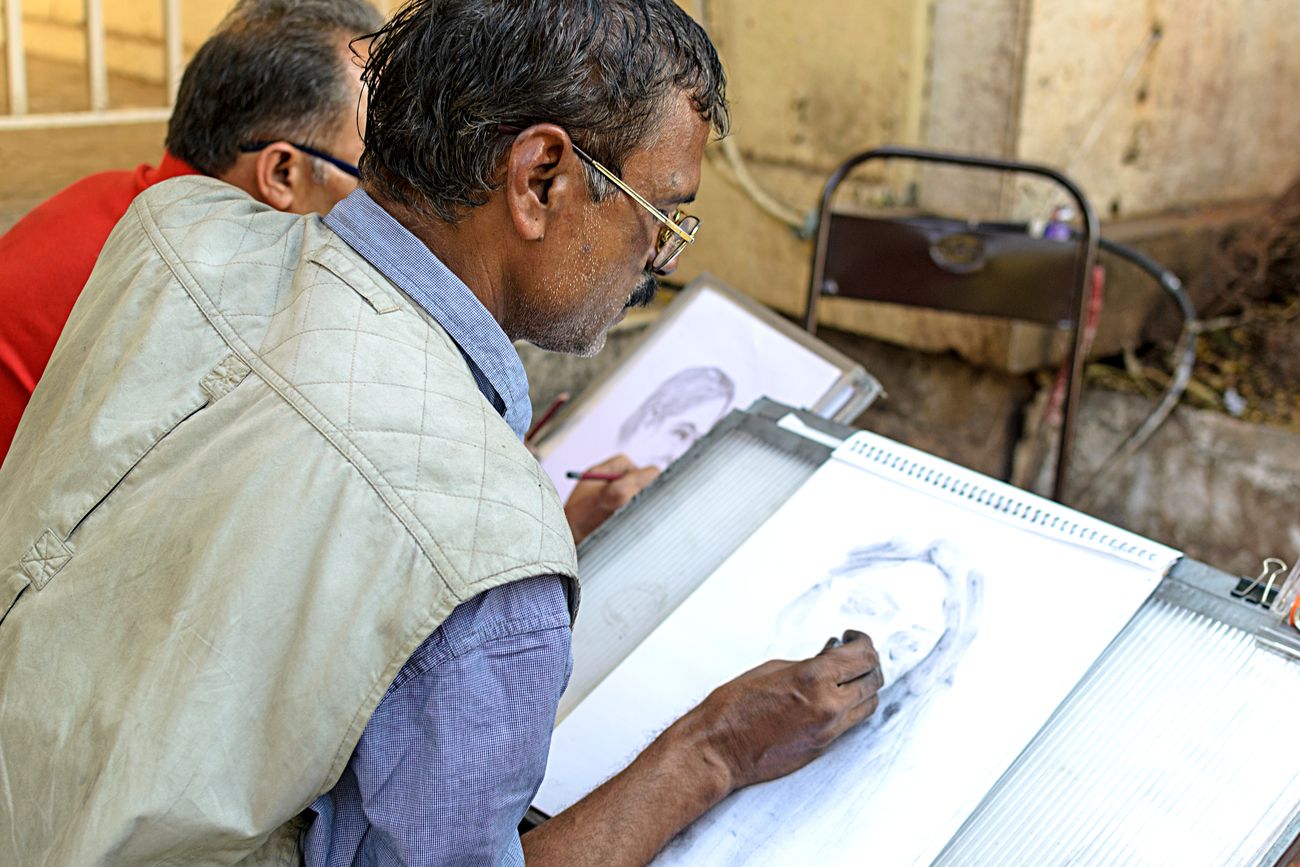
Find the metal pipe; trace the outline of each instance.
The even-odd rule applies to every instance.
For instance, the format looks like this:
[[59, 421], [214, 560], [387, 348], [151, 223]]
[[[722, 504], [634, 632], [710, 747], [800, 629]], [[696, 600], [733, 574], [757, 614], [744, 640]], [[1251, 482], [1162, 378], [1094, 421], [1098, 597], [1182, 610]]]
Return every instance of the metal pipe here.
[[167, 106], [174, 106], [184, 66], [180, 0], [163, 0], [165, 45], [165, 76], [167, 91]]
[[5, 12], [5, 28], [9, 99], [9, 115], [26, 115], [29, 109], [22, 23], [22, 7], [21, 0], [4, 0]]
[[103, 111], [109, 108], [108, 73], [105, 44], [105, 28], [102, 0], [85, 0], [85, 15], [87, 64], [90, 92], [90, 111]]

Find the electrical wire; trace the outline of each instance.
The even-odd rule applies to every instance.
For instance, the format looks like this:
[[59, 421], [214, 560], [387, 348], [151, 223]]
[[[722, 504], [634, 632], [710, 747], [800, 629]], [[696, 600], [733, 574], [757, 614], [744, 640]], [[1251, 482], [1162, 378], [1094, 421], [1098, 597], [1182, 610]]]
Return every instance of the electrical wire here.
[[1191, 379], [1195, 360], [1195, 340], [1201, 329], [1193, 306], [1178, 277], [1151, 258], [1131, 248], [1100, 237], [1099, 248], [1134, 265], [1153, 277], [1177, 305], [1185, 321], [1173, 356], [1178, 359], [1172, 379], [1156, 406], [1143, 422], [1118, 446], [1102, 462], [1075, 498], [1078, 508], [1086, 508], [1104, 481], [1143, 447], [1174, 411]]
[[[718, 144], [722, 154], [722, 160], [730, 171], [719, 173], [726, 181], [741, 190], [765, 213], [789, 227], [800, 240], [809, 240], [815, 235], [818, 212], [816, 207], [804, 213], [777, 198], [762, 187], [749, 170], [733, 136], [726, 136]], [[707, 0], [697, 0], [695, 19], [709, 33], [713, 31], [711, 9]]]
[[815, 234], [816, 210], [810, 211], [805, 215], [793, 207], [777, 199], [762, 188], [749, 171], [733, 137], [729, 136], [718, 143], [730, 174], [722, 173], [723, 178], [746, 193], [761, 210], [788, 226], [802, 239], [806, 240]]

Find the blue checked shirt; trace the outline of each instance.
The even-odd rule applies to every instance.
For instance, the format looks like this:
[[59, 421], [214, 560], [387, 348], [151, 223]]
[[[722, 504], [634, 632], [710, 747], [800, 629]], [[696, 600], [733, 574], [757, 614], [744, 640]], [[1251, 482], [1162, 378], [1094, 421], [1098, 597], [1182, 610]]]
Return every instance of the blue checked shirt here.
[[[368, 723], [338, 785], [310, 806], [315, 815], [303, 841], [306, 865], [521, 865], [525, 862], [516, 829], [543, 777], [556, 708], [571, 667], [569, 610], [562, 579], [547, 574], [492, 589], [457, 607], [405, 664]], [[426, 310], [458, 344], [480, 389], [521, 438], [531, 421], [526, 374], [510, 340], [472, 292], [420, 241], [359, 189], [334, 208], [324, 221], [339, 236]]]

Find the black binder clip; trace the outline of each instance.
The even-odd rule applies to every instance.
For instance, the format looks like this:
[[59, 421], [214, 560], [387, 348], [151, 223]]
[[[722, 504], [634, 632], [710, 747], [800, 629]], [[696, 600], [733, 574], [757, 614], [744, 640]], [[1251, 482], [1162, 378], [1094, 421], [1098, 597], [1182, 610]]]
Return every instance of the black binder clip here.
[[1263, 561], [1260, 575], [1254, 579], [1241, 578], [1235, 589], [1231, 591], [1231, 596], [1250, 603], [1267, 607], [1271, 605], [1281, 588], [1282, 578], [1288, 569], [1285, 562], [1277, 558], [1270, 557]]

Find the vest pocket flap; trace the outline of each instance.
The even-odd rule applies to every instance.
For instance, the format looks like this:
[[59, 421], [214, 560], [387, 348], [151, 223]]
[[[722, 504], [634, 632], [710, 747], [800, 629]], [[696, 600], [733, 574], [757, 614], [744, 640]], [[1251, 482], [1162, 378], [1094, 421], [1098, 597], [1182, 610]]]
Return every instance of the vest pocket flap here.
[[390, 289], [360, 268], [337, 250], [327, 246], [313, 251], [306, 256], [307, 260], [329, 271], [360, 295], [379, 314], [383, 315], [401, 309], [401, 305]]
[[[211, 398], [198, 389], [195, 402], [187, 407], [173, 411], [132, 433], [131, 437], [121, 442], [118, 459], [104, 467], [112, 472], [102, 473], [95, 486], [86, 485], [89, 491], [102, 491], [86, 508], [70, 509], [63, 520], [54, 524], [55, 530], [47, 529], [23, 559], [24, 569], [29, 575], [28, 556], [34, 557], [29, 568], [38, 572], [48, 572], [42, 580], [32, 579], [38, 591], [67, 561], [58, 562], [60, 547], [70, 560], [73, 551], [66, 545], [89, 517], [115, 492], [122, 483], [157, 446], [187, 421], [209, 405]], [[49, 552], [53, 559], [41, 559], [42, 552]], [[59, 535], [65, 525], [67, 530]]]

